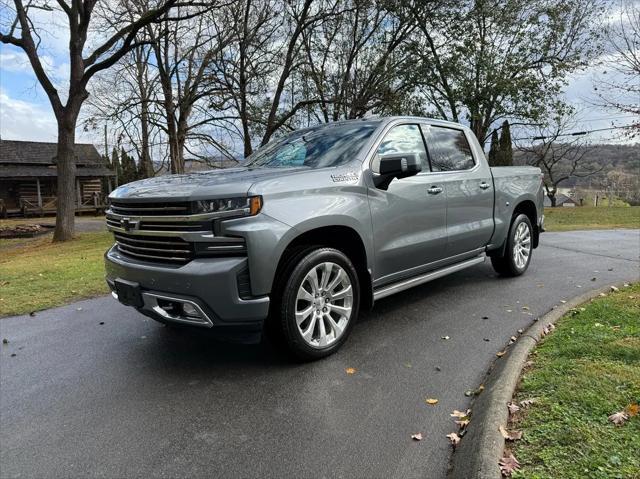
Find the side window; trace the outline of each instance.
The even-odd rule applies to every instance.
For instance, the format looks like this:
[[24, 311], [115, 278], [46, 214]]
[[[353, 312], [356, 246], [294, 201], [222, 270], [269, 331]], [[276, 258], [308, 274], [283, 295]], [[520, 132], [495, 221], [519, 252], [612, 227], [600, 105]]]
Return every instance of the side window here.
[[422, 171], [429, 171], [429, 167], [426, 150], [420, 130], [418, 125], [398, 125], [389, 130], [378, 147], [377, 153], [372, 166], [374, 171], [378, 171], [379, 156], [383, 155], [415, 153], [419, 155], [422, 165]]
[[463, 131], [449, 128], [433, 126], [423, 128], [430, 156], [432, 171], [454, 171], [467, 170], [473, 168], [475, 164], [470, 146]]

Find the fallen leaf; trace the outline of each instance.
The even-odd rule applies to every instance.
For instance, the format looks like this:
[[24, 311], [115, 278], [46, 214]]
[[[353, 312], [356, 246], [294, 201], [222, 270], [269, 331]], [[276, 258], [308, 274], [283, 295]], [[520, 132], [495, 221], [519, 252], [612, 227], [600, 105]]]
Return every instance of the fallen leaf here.
[[513, 414], [519, 411], [520, 409], [521, 408], [517, 405], [513, 403], [508, 403], [508, 405], [507, 406], [510, 414]]
[[543, 328], [542, 335], [543, 336], [545, 336], [554, 330], [555, 330], [555, 325], [551, 324], [548, 324], [547, 326]]
[[520, 468], [520, 465], [516, 458], [511, 454], [508, 456], [504, 456], [501, 460], [500, 458], [499, 464], [500, 470], [503, 476], [507, 477], [511, 476], [512, 473]]
[[527, 311], [530, 309], [528, 306], [522, 306], [522, 310]]
[[608, 420], [617, 426], [621, 426], [622, 425], [629, 419], [629, 415], [625, 412], [624, 411], [620, 411], [609, 416]]
[[491, 340], [488, 338], [483, 338], [483, 341], [488, 342]]
[[465, 392], [465, 396], [470, 397], [479, 395], [484, 389], [484, 385], [481, 384], [477, 389], [473, 390], [468, 390]]
[[411, 438], [416, 441], [420, 441], [424, 438], [423, 437], [421, 433], [411, 434]]
[[519, 403], [522, 408], [526, 408], [537, 402], [537, 399], [535, 398], [529, 398], [531, 399], [526, 399], [519, 402], [521, 403]]
[[613, 292], [618, 292], [619, 290], [620, 289], [615, 286], [611, 286], [610, 289]]
[[448, 336], [442, 336], [441, 339], [444, 340], [448, 340], [451, 338]]
[[352, 375], [356, 373], [356, 369], [352, 367], [350, 367], [345, 369], [346, 374]]
[[632, 417], [637, 416], [640, 411], [640, 405], [638, 404], [629, 404], [625, 410], [628, 416]]
[[100, 323], [99, 321], [99, 325], [104, 325], [105, 324], [102, 320]]
[[564, 300], [559, 301], [563, 304], [567, 304], [565, 303], [568, 301]]
[[463, 420], [458, 420], [454, 422], [462, 429], [466, 428], [470, 421], [469, 419], [461, 419]]
[[8, 344], [9, 342], [10, 341], [6, 338], [3, 338], [2, 343], [4, 344]]
[[9, 356], [13, 357], [16, 357], [16, 353], [13, 353]]
[[33, 317], [37, 314], [33, 311], [29, 313], [29, 316]]
[[591, 280], [593, 282], [597, 281], [597, 278], [596, 277], [592, 277]]
[[608, 296], [604, 293], [600, 293], [599, 296], [601, 297], [605, 297]]
[[428, 398], [425, 400], [426, 404], [431, 405], [435, 405], [437, 404], [439, 400], [434, 398]]
[[454, 410], [450, 415], [451, 417], [462, 418], [464, 418], [470, 415], [471, 410], [469, 409], [467, 409], [467, 410], [463, 412], [464, 411]]
[[499, 351], [501, 352], [497, 352], [496, 355], [497, 357], [501, 357], [505, 355], [506, 353], [506, 351]]
[[79, 307], [75, 309], [78, 311], [82, 311], [82, 307]]
[[435, 371], [436, 371], [440, 372], [441, 370], [442, 369], [438, 366], [436, 366], [434, 367]]
[[521, 431], [517, 431], [509, 432], [501, 425], [499, 428], [499, 430], [505, 440], [509, 441], [513, 441], [520, 440], [522, 436], [522, 432]]
[[454, 447], [454, 448], [459, 444], [460, 440], [460, 438], [458, 434], [456, 433], [451, 433], [446, 436], [450, 441], [451, 445], [455, 446]]
[[510, 309], [505, 310], [509, 313], [514, 312]]

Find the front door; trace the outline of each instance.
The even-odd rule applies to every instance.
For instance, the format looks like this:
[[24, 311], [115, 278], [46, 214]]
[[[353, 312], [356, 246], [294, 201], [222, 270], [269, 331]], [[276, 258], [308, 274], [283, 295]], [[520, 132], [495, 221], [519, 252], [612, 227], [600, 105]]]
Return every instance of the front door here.
[[422, 172], [414, 176], [402, 179], [394, 179], [386, 190], [372, 188], [369, 192], [370, 204], [373, 226], [373, 239], [376, 253], [373, 285], [377, 286], [419, 273], [428, 264], [443, 259], [446, 255], [446, 194], [444, 186], [438, 183], [440, 175], [434, 175], [429, 172], [429, 164], [423, 138], [419, 127], [415, 124], [402, 124], [394, 126], [386, 133], [377, 150], [371, 170], [376, 171], [376, 159], [379, 155], [396, 154], [418, 154], [422, 161]]

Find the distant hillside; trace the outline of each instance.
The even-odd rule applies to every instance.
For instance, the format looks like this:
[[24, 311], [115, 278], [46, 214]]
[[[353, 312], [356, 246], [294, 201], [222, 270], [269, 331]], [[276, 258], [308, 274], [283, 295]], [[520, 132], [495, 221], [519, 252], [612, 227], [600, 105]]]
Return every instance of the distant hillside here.
[[[561, 187], [584, 187], [590, 185], [594, 188], [606, 187], [606, 177], [609, 172], [614, 170], [634, 175], [640, 175], [640, 144], [626, 145], [601, 144], [599, 145], [592, 145], [582, 148], [587, 150], [584, 164], [593, 167], [603, 167], [602, 171], [586, 178], [572, 178], [563, 183]], [[525, 153], [521, 151], [514, 150], [514, 163], [520, 165], [527, 164], [527, 159]]]

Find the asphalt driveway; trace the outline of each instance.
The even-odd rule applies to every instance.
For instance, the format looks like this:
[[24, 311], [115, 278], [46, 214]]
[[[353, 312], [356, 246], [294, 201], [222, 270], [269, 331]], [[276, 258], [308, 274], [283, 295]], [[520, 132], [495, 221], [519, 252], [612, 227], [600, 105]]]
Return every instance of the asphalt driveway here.
[[[491, 363], [513, 335], [560, 302], [590, 289], [639, 277], [640, 230], [546, 233], [527, 274], [517, 279], [498, 279], [487, 263], [377, 302], [375, 309], [362, 317], [344, 348], [331, 358], [304, 365], [289, 363], [267, 345], [241, 346], [215, 342], [203, 331], [173, 331], [122, 306], [107, 296], [28, 316], [0, 319], [0, 336], [10, 341], [0, 347], [0, 476], [5, 477], [315, 477], [366, 477], [370, 478], [445, 477], [451, 450], [445, 434], [457, 430], [449, 412], [469, 406], [465, 391], [478, 387]], [[410, 436], [420, 431], [425, 439], [415, 443]], [[439, 399], [435, 407], [425, 404], [426, 397]], [[345, 374], [345, 368], [356, 368], [355, 374]]]

